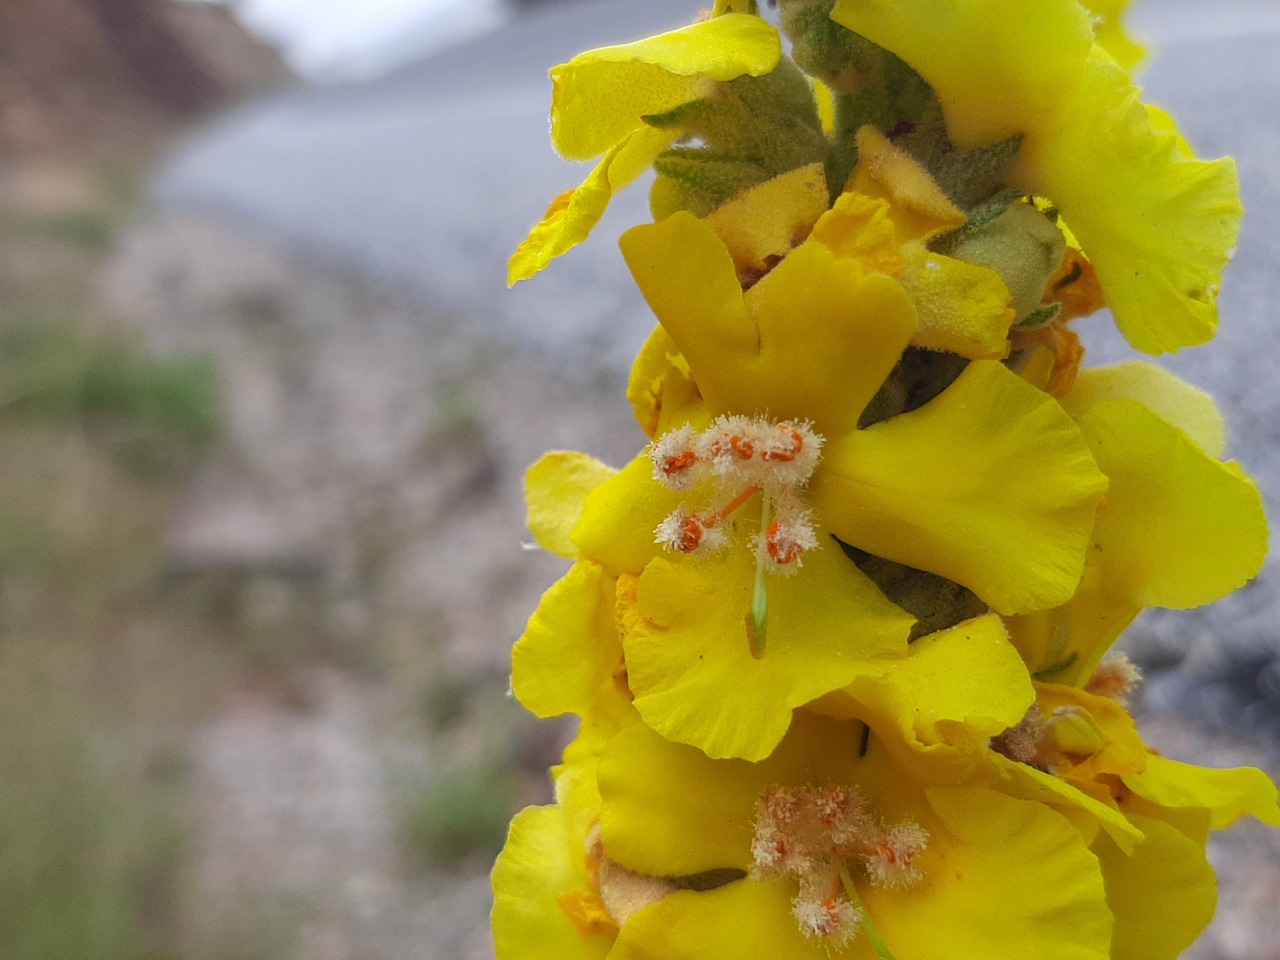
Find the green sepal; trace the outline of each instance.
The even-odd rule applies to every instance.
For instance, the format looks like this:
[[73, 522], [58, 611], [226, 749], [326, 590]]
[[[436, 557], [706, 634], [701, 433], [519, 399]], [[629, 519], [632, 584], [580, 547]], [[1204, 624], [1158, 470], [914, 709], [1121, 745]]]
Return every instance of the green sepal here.
[[743, 77], [717, 85], [714, 94], [644, 118], [646, 125], [682, 134], [677, 145], [661, 154], [654, 166], [658, 174], [650, 200], [655, 217], [683, 209], [702, 217], [745, 189], [799, 167], [825, 159], [827, 146], [809, 82], [789, 60], [782, 60], [774, 71], [762, 77]]
[[1043, 306], [1033, 311], [1011, 328], [1014, 330], [1026, 332], [1041, 329], [1054, 321], [1061, 312], [1062, 307], [1061, 303], [1051, 303]]

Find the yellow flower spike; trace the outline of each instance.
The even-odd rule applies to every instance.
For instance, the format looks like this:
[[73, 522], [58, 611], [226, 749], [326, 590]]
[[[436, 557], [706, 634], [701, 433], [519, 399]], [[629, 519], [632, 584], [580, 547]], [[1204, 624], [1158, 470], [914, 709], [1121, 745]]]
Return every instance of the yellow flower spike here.
[[579, 551], [570, 536], [573, 525], [582, 513], [587, 496], [592, 490], [618, 472], [585, 453], [561, 451], [546, 454], [525, 472], [525, 493], [528, 513], [527, 524], [537, 543], [550, 552], [567, 559], [576, 559]]
[[1224, 829], [1244, 815], [1251, 815], [1265, 824], [1280, 827], [1280, 805], [1276, 786], [1264, 772], [1254, 768], [1217, 769], [1194, 766], [1151, 754], [1142, 772], [1123, 775], [1123, 784], [1138, 796], [1157, 806], [1171, 811], [1190, 810], [1207, 811], [1210, 829]]
[[1009, 185], [1046, 198], [1058, 209], [1093, 264], [1121, 331], [1135, 348], [1154, 354], [1205, 342], [1217, 329], [1216, 288], [1235, 242], [1241, 210], [1234, 164], [1228, 160], [1206, 162], [1190, 158], [1166, 115], [1145, 108], [1130, 77], [1100, 48], [1094, 48], [1089, 12], [1075, 0], [1046, 0], [1029, 19], [1020, 0], [931, 0], [905, 5], [885, 0], [838, 0], [831, 16], [837, 22], [901, 57], [929, 83], [941, 104], [951, 141], [960, 149], [982, 147], [1019, 134], [1024, 139], [1010, 174]]
[[1150, 817], [1136, 816], [1132, 818], [1146, 837], [1131, 854], [1121, 850], [1108, 839], [1100, 839], [1092, 848], [1099, 858], [1106, 887], [1108, 905], [1114, 917], [1110, 960], [1170, 960], [1181, 955], [1211, 921], [1216, 900], [1216, 882], [1212, 867], [1206, 860], [1204, 847], [1170, 825]]

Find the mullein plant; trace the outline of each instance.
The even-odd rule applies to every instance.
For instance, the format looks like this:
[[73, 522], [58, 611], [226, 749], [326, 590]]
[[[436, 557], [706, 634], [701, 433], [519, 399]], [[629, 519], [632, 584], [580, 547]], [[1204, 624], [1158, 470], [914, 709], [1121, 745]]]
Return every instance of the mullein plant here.
[[658, 324], [635, 361], [626, 395], [650, 443], [619, 470], [572, 451], [548, 454], [527, 473], [529, 524], [540, 546], [573, 562], [543, 599], [513, 651], [513, 693], [537, 716], [577, 715], [579, 732], [552, 773], [557, 802], [518, 813], [493, 875], [498, 960], [741, 960], [747, 958], [1154, 960], [1177, 957], [1211, 919], [1216, 895], [1206, 836], [1247, 814], [1280, 826], [1276, 788], [1260, 770], [1196, 768], [1148, 749], [1125, 706], [1139, 674], [1111, 645], [1143, 608], [1204, 605], [1247, 583], [1264, 562], [1267, 530], [1257, 487], [1224, 453], [1224, 427], [1209, 396], [1144, 362], [1088, 370], [1072, 323], [1106, 306], [1132, 346], [1151, 355], [1208, 342], [1217, 327], [1215, 299], [1241, 214], [1233, 162], [1197, 160], [1167, 113], [1144, 103], [1128, 71], [1142, 55], [1121, 30], [1122, 0], [780, 0], [776, 27], [748, 0], [721, 0], [688, 28], [586, 53], [553, 70], [552, 141], [568, 159], [596, 161], [582, 185], [559, 196], [510, 261], [510, 282], [530, 277], [587, 236], [615, 192], [651, 169], [653, 222], [625, 232], [620, 249]]

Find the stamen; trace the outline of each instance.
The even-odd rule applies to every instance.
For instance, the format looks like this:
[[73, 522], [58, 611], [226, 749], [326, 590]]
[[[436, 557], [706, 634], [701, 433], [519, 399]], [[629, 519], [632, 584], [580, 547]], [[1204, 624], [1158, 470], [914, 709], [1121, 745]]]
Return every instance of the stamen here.
[[[861, 864], [871, 884], [889, 890], [911, 887], [924, 878], [916, 860], [928, 843], [928, 834], [917, 824], [908, 820], [888, 827], [872, 816], [862, 795], [854, 788], [838, 785], [786, 787], [768, 786], [758, 801], [752, 851], [754, 862], [753, 877], [778, 880], [791, 876], [798, 881], [798, 895], [793, 902], [793, 914], [806, 936], [823, 938], [838, 946], [855, 936], [860, 922], [873, 931], [849, 875], [850, 864]], [[876, 950], [886, 949], [880, 940]]]
[[717, 524], [728, 518], [731, 514], [745, 504], [761, 489], [757, 486], [751, 486], [742, 491], [732, 500], [713, 515], [711, 519], [713, 525]]
[[655, 541], [675, 551], [686, 554], [708, 554], [723, 548], [728, 542], [728, 537], [715, 516], [707, 518], [687, 510], [682, 506], [659, 524], [655, 531]]
[[1037, 704], [1033, 703], [1019, 723], [990, 740], [990, 745], [992, 750], [1016, 762], [1040, 768], [1039, 752], [1041, 743], [1047, 730], [1042, 712]]
[[666, 434], [654, 442], [650, 450], [650, 458], [654, 465], [654, 478], [673, 489], [686, 490], [692, 487], [697, 480], [696, 469], [702, 460], [695, 449], [697, 436], [691, 425], [686, 424]]
[[913, 886], [922, 879], [922, 873], [914, 861], [927, 845], [928, 835], [914, 822], [903, 822], [887, 829], [872, 854], [863, 859], [869, 877], [873, 884], [884, 889], [898, 889]]
[[808, 937], [827, 939], [832, 947], [843, 947], [856, 935], [863, 916], [862, 911], [845, 897], [839, 873], [833, 868], [827, 868], [823, 876], [806, 878], [801, 882], [799, 895], [793, 900], [792, 912], [803, 934]]
[[758, 537], [756, 543], [757, 557], [768, 564], [771, 572], [789, 575], [801, 566], [801, 557], [806, 551], [817, 548], [818, 542], [809, 512], [792, 500], [784, 499], [778, 506], [778, 516], [767, 521], [762, 517], [763, 535]]
[[1084, 688], [1088, 693], [1113, 699], [1123, 705], [1127, 705], [1129, 697], [1141, 682], [1142, 677], [1139, 669], [1124, 653], [1116, 653], [1108, 656], [1101, 662]]

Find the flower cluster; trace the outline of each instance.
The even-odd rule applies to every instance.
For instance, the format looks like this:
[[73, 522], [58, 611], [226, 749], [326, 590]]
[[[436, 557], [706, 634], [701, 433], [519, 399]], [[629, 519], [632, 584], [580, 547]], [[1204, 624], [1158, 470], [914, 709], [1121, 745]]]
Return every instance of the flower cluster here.
[[581, 453], [550, 453], [528, 471], [529, 524], [539, 544], [573, 563], [543, 599], [513, 651], [512, 690], [535, 715], [582, 718], [553, 778], [557, 803], [519, 813], [493, 875], [498, 960], [712, 960], [747, 956], [922, 960], [1008, 955], [1053, 960], [1172, 960], [1212, 916], [1215, 878], [1204, 856], [1205, 836], [1247, 814], [1280, 826], [1276, 787], [1260, 771], [1203, 769], [1160, 756], [1144, 744], [1125, 705], [1140, 676], [1111, 646], [1145, 607], [1191, 608], [1230, 593], [1258, 573], [1267, 548], [1259, 491], [1224, 451], [1224, 431], [1211, 398], [1146, 362], [1087, 369], [1073, 323], [1107, 306], [1133, 347], [1154, 354], [1206, 342], [1217, 327], [1215, 297], [1241, 214], [1232, 163], [1196, 159], [1167, 114], [1143, 103], [1127, 71], [1142, 55], [1121, 30], [1122, 1], [1038, 0], [1032, 17], [1021, 0], [779, 0], [777, 27], [749, 0], [719, 0], [703, 19], [665, 35], [583, 54], [553, 71], [552, 140], [569, 159], [598, 159], [584, 184], [557, 199], [511, 260], [511, 282], [529, 277], [586, 238], [614, 193], [652, 167], [654, 220], [623, 235], [622, 254], [659, 323], [633, 366], [627, 396], [650, 443], [617, 471]]

